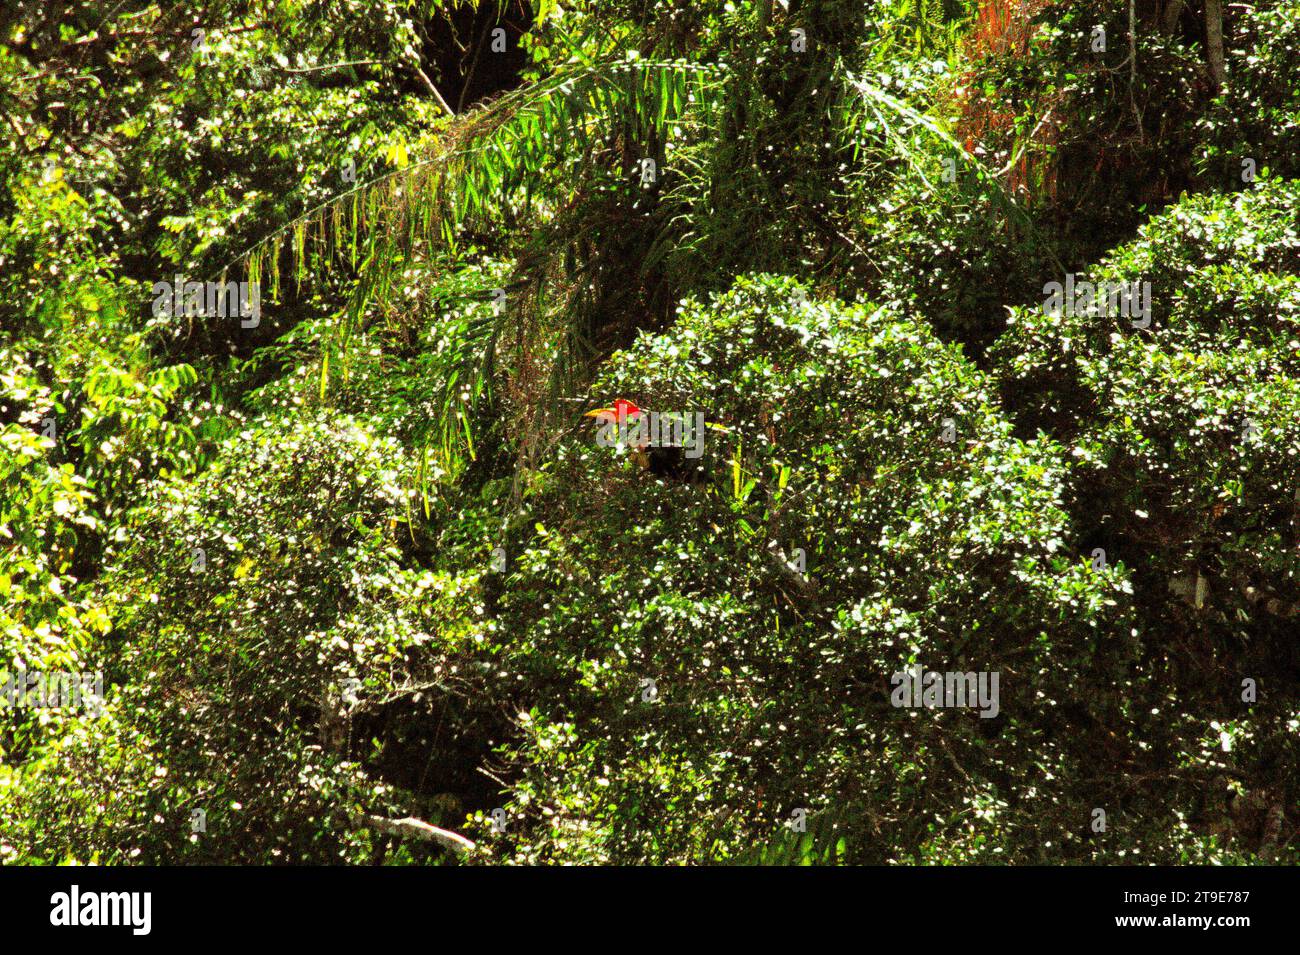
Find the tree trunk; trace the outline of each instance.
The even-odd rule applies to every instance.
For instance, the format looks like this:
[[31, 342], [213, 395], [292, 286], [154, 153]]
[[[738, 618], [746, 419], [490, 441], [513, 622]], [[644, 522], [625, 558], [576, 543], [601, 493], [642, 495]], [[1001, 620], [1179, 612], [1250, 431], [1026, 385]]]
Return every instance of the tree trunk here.
[[1173, 34], [1177, 28], [1185, 4], [1184, 0], [1171, 0], [1163, 12], [1162, 23], [1162, 29], [1165, 34]]
[[1205, 0], [1205, 24], [1207, 57], [1216, 89], [1221, 88], [1226, 81], [1226, 69], [1223, 38], [1223, 9], [1222, 0]]

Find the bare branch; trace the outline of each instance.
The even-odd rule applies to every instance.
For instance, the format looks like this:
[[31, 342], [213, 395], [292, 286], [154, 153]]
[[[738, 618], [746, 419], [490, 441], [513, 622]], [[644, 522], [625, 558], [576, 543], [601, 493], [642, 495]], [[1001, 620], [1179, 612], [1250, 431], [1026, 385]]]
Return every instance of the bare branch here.
[[448, 850], [461, 854], [473, 850], [476, 846], [475, 842], [457, 833], [437, 827], [413, 817], [394, 819], [371, 814], [361, 814], [356, 821], [367, 827], [394, 836], [435, 842]]
[[412, 68], [415, 73], [421, 80], [449, 116], [455, 117], [455, 113], [431, 81], [418, 64], [412, 63]]

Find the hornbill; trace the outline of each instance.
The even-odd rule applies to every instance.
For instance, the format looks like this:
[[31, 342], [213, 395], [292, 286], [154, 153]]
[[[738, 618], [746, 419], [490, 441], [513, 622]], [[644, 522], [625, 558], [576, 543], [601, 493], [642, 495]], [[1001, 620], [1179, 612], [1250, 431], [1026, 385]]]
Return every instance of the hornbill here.
[[[684, 424], [677, 430], [683, 443], [670, 443], [659, 440], [661, 436], [653, 433], [656, 429], [663, 431], [663, 419], [644, 410], [625, 398], [618, 398], [612, 408], [600, 408], [586, 412], [584, 416], [594, 418], [603, 425], [617, 424], [619, 434], [627, 439], [633, 462], [656, 477], [694, 483], [704, 480], [706, 473], [700, 464], [703, 436], [703, 429], [688, 430]], [[727, 427], [707, 422], [699, 415], [697, 420], [707, 428], [727, 432]], [[697, 453], [688, 456], [686, 442], [692, 439], [699, 442]], [[639, 427], [634, 430], [628, 427], [633, 422], [639, 424], [650, 423], [649, 430]]]

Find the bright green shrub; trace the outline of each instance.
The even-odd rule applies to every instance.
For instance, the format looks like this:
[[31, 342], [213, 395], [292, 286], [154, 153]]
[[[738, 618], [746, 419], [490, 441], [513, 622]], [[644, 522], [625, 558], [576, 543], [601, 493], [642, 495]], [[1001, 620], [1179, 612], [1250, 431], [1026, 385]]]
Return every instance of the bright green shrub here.
[[[1296, 481], [1300, 468], [1300, 361], [1300, 266], [1296, 183], [1268, 182], [1242, 194], [1190, 198], [1144, 226], [1136, 240], [1111, 254], [1090, 277], [1153, 284], [1151, 329], [1133, 329], [1127, 317], [1047, 316], [1031, 307], [1017, 310], [993, 352], [1009, 404], [1024, 427], [1071, 440], [1079, 465], [1070, 477], [1068, 494], [1081, 538], [1131, 568], [1141, 663], [1153, 707], [1138, 707], [1130, 733], [1156, 761], [1183, 767], [1172, 775], [1192, 831], [1220, 833], [1222, 840], [1187, 847], [1191, 858], [1203, 853], [1271, 854], [1278, 838], [1262, 821], [1276, 806], [1294, 803], [1297, 700], [1294, 681], [1275, 676], [1295, 672], [1294, 617], [1300, 609], [1300, 514]], [[1236, 734], [1220, 753], [1193, 741], [1217, 738], [1226, 725]], [[1247, 818], [1226, 826], [1228, 795], [1236, 800], [1233, 814]], [[1242, 681], [1256, 683], [1253, 698]]]
[[1289, 178], [1300, 176], [1300, 92], [1294, 83], [1300, 71], [1300, 3], [1290, 0], [1275, 3], [1246, 5], [1234, 9], [1232, 39], [1227, 55], [1229, 80], [1209, 111], [1197, 124], [1204, 141], [1198, 158], [1205, 175], [1217, 185], [1241, 188], [1245, 159], [1252, 159], [1257, 174], [1268, 168], [1274, 176]]
[[[384, 707], [447, 693], [457, 681], [454, 659], [477, 640], [470, 593], [465, 583], [419, 566], [402, 548], [416, 534], [411, 522], [414, 465], [394, 440], [375, 436], [347, 419], [321, 414], [302, 417], [288, 431], [254, 425], [226, 443], [215, 465], [189, 485], [161, 483], [120, 534], [112, 563], [110, 596], [125, 605], [117, 629], [123, 642], [117, 675], [124, 708], [154, 736], [169, 766], [168, 812], [161, 812], [151, 837], [150, 856], [256, 861], [352, 858], [351, 816], [357, 811], [386, 813], [388, 788], [369, 776], [360, 761], [377, 755], [359, 728], [365, 718]], [[189, 839], [189, 809], [206, 808], [212, 839]]]
[[[842, 859], [861, 862], [903, 858], [925, 843], [946, 859], [1078, 858], [1091, 804], [1064, 786], [1091, 763], [1085, 735], [1064, 722], [1065, 709], [1105, 721], [1123, 708], [1115, 671], [1098, 665], [1099, 648], [1122, 660], [1122, 571], [1095, 572], [1072, 549], [1060, 496], [1066, 463], [1053, 444], [1013, 439], [982, 375], [921, 327], [868, 307], [809, 301], [806, 289], [785, 279], [740, 280], [725, 296], [683, 305], [674, 328], [614, 357], [592, 398], [607, 403], [620, 394], [649, 409], [703, 411], [728, 432], [709, 431], [697, 481], [659, 480], [582, 432], [563, 445], [505, 546], [514, 561], [501, 589], [497, 626], [510, 635], [507, 660], [522, 676], [523, 739], [511, 753], [523, 772], [511, 808], [523, 821], [503, 839], [520, 860], [684, 862], [731, 858], [774, 835], [797, 807], [844, 819]], [[1002, 713], [987, 721], [968, 711], [910, 711], [891, 707], [889, 675], [914, 661], [931, 670], [1001, 670]], [[808, 584], [782, 569], [770, 546], [805, 552]]]

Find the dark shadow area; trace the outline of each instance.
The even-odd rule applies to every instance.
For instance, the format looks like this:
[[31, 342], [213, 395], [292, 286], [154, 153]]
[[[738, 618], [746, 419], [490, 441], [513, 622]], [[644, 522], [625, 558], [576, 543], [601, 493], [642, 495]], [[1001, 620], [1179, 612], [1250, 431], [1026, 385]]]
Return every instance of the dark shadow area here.
[[424, 58], [436, 66], [438, 76], [434, 78], [447, 102], [458, 114], [478, 102], [521, 85], [521, 74], [527, 59], [519, 40], [532, 24], [532, 13], [528, 5], [518, 0], [511, 0], [502, 6], [492, 1], [474, 8], [462, 7], [444, 11], [424, 26]]

